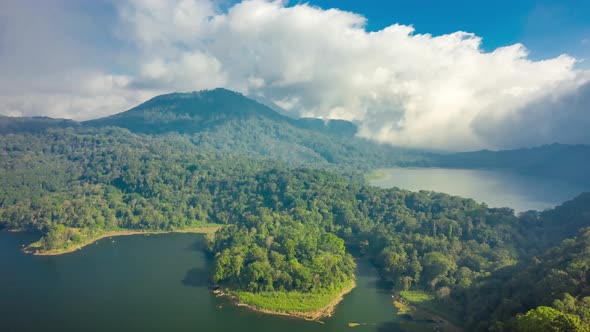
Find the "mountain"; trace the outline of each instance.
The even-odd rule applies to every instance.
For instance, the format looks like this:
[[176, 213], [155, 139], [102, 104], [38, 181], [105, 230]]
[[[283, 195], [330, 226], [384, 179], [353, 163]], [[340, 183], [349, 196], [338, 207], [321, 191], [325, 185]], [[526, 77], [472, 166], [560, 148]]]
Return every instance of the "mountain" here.
[[587, 168], [590, 163], [590, 145], [578, 145], [553, 144], [537, 147], [498, 151], [487, 150], [440, 155], [434, 158], [433, 165], [440, 167], [451, 168], [494, 169], [501, 169], [534, 176], [540, 176], [554, 178], [576, 183], [590, 184], [590, 175]]
[[229, 122], [250, 121], [270, 121], [299, 128], [337, 136], [352, 137], [357, 133], [357, 128], [353, 123], [342, 120], [325, 120], [314, 118], [295, 118], [287, 116], [239, 93], [221, 88], [187, 93], [175, 93], [158, 96], [142, 104], [127, 111], [103, 118], [87, 121], [84, 125], [95, 126], [114, 126], [126, 128], [136, 133], [157, 134], [170, 132], [187, 133], [195, 133], [221, 126]]
[[126, 128], [134, 132], [149, 134], [160, 134], [169, 132], [188, 133], [195, 133], [221, 126], [229, 122], [246, 121], [270, 121], [299, 128], [339, 136], [352, 137], [357, 133], [357, 128], [353, 123], [342, 120], [324, 120], [316, 118], [295, 118], [285, 115], [265, 105], [236, 92], [225, 89], [219, 88], [217, 89], [186, 93], [175, 93], [157, 96], [146, 102], [127, 111], [103, 118], [87, 121], [83, 124], [90, 126], [114, 126]]
[[72, 120], [64, 119], [57, 119], [46, 117], [9, 117], [0, 115], [0, 134], [26, 132], [37, 132], [45, 130], [49, 128], [61, 128], [78, 126], [78, 123]]
[[310, 118], [302, 118], [296, 119], [283, 115], [260, 103], [235, 92], [224, 89], [186, 93], [176, 93], [158, 96], [130, 110], [104, 118], [83, 122], [84, 127], [102, 127], [111, 126], [127, 128], [134, 133], [156, 135], [175, 133], [189, 135], [193, 144], [207, 149], [229, 153], [282, 160], [291, 164], [313, 166], [338, 165], [345, 169], [349, 168], [364, 171], [374, 168], [418, 163], [425, 158], [428, 154], [415, 150], [394, 147], [355, 137], [357, 129], [353, 123], [341, 120], [326, 120]]
[[447, 154], [440, 154], [392, 146], [357, 137], [357, 127], [353, 123], [342, 120], [328, 120], [313, 118], [296, 118], [283, 114], [278, 110], [236, 92], [220, 88], [218, 89], [186, 93], [174, 93], [158, 96], [125, 112], [102, 118], [79, 123], [70, 120], [54, 119], [44, 117], [22, 118], [0, 117], [0, 133], [33, 131], [37, 132], [49, 128], [78, 127], [82, 130], [104, 127], [118, 127], [125, 128], [137, 134], [156, 135], [168, 135], [179, 134], [187, 136], [194, 145], [205, 150], [283, 161], [292, 166], [327, 167], [340, 173], [357, 174], [381, 167], [408, 166], [421, 166], [472, 169], [496, 169], [590, 185], [590, 179], [586, 167], [590, 162], [590, 146], [555, 144], [532, 148], [498, 151], [488, 150]]
[[151, 134], [159, 134], [169, 132], [194, 133], [221, 125], [229, 121], [243, 121], [251, 119], [261, 120], [265, 119], [280, 122], [288, 122], [290, 118], [283, 116], [267, 107], [238, 93], [224, 89], [215, 89], [215, 90], [186, 93], [175, 93], [158, 96], [142, 104], [127, 111], [103, 118], [85, 122], [84, 124], [90, 126], [114, 126], [126, 128], [133, 132]]

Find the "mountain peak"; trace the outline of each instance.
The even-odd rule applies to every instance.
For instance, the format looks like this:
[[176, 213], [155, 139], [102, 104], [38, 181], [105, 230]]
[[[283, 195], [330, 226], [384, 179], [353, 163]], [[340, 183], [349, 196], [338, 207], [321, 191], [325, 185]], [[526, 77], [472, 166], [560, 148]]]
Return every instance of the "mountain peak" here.
[[114, 126], [123, 127], [138, 132], [147, 133], [180, 132], [184, 133], [195, 132], [227, 121], [242, 120], [249, 118], [267, 118], [278, 121], [288, 119], [268, 107], [246, 97], [240, 93], [222, 88], [217, 88], [212, 90], [206, 90], [183, 93], [178, 92], [157, 96], [127, 111], [104, 118], [88, 121], [83, 124], [94, 126]]
[[273, 132], [277, 130], [306, 130], [301, 135], [309, 135], [310, 131], [327, 135], [345, 137], [353, 137], [356, 133], [356, 126], [348, 121], [340, 120], [326, 120], [310, 118], [297, 119], [282, 114], [259, 102], [249, 98], [238, 92], [222, 88], [217, 88], [212, 90], [206, 90], [182, 93], [178, 92], [157, 96], [127, 111], [104, 118], [88, 121], [82, 124], [89, 126], [113, 126], [126, 128], [134, 132], [149, 134], [158, 134], [173, 132], [192, 134], [217, 129], [224, 125], [230, 125], [223, 130], [230, 131], [239, 131], [246, 135], [256, 135], [256, 132]]
[[238, 92], [224, 88], [216, 88], [212, 89], [208, 89], [188, 92], [174, 92], [166, 94], [156, 96], [146, 102], [147, 103], [151, 101], [171, 100], [178, 99], [187, 99], [194, 98], [198, 99], [209, 98], [217, 98], [221, 97], [234, 98], [246, 98], [244, 95]]

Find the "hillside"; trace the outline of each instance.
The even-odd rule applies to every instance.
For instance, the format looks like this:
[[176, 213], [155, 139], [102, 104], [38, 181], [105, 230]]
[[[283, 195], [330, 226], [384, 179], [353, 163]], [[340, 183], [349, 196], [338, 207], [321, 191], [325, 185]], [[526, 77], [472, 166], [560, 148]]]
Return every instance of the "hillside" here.
[[[590, 290], [588, 282], [590, 275], [590, 227], [582, 230], [576, 236], [548, 250], [543, 254], [523, 261], [519, 264], [497, 271], [490, 276], [477, 281], [472, 288], [466, 290], [458, 296], [458, 300], [465, 303], [465, 317], [468, 326], [475, 330], [484, 330], [491, 325], [503, 326], [505, 331], [547, 331], [541, 327], [543, 323], [555, 326], [551, 331], [587, 331], [590, 326]], [[526, 316], [535, 315], [539, 317], [531, 322]], [[567, 319], [554, 319], [560, 316]], [[548, 316], [546, 312], [553, 313]]]
[[265, 119], [282, 123], [289, 122], [290, 118], [286, 117], [255, 101], [247, 98], [240, 94], [226, 89], [215, 89], [215, 90], [186, 93], [175, 93], [157, 96], [127, 111], [103, 118], [87, 121], [82, 124], [95, 127], [114, 126], [126, 128], [136, 133], [151, 134], [159, 134], [173, 132], [190, 134], [213, 128], [231, 121], [242, 121], [250, 119], [260, 120]]
[[436, 156], [432, 161], [433, 166], [449, 168], [496, 169], [503, 169], [528, 175], [548, 177], [573, 182], [590, 184], [590, 177], [586, 166], [590, 164], [590, 145], [583, 145], [550, 144], [537, 147], [497, 151], [486, 150], [471, 152], [456, 153]]
[[133, 133], [156, 135], [175, 133], [188, 135], [194, 145], [213, 151], [253, 157], [276, 159], [295, 165], [318, 167], [337, 165], [340, 171], [365, 171], [377, 167], [385, 167], [410, 164], [414, 165], [423, 161], [430, 154], [416, 150], [394, 147], [355, 137], [356, 125], [342, 120], [325, 120], [310, 118], [295, 119], [281, 114], [264, 105], [235, 92], [224, 89], [215, 90], [186, 93], [175, 93], [156, 97], [130, 110], [104, 118], [83, 122], [84, 127], [97, 127], [114, 126], [130, 129]]
[[57, 128], [76, 127], [80, 125], [73, 120], [63, 119], [57, 119], [46, 117], [9, 117], [0, 115], [0, 134], [28, 132], [39, 132], [51, 128]]
[[175, 93], [156, 97], [128, 111], [104, 118], [85, 122], [86, 126], [114, 126], [126, 128], [136, 133], [161, 134], [173, 132], [191, 135], [193, 144], [212, 150], [255, 157], [277, 159], [296, 165], [327, 167], [337, 165], [330, 169], [349, 172], [365, 171], [380, 167], [405, 166], [427, 166], [448, 168], [485, 169], [499, 169], [534, 176], [548, 177], [564, 181], [590, 184], [590, 177], [584, 166], [590, 163], [590, 146], [555, 144], [531, 148], [497, 151], [484, 150], [480, 151], [442, 154], [391, 146], [356, 137], [357, 128], [353, 123], [341, 120], [326, 121], [312, 118], [295, 118], [284, 115], [263, 104], [237, 93], [224, 89], [186, 93]]
[[225, 89], [220, 88], [212, 90], [208, 90], [186, 93], [175, 93], [157, 96], [127, 111], [103, 118], [87, 121], [83, 125], [96, 127], [113, 126], [125, 128], [137, 133], [152, 134], [160, 134], [172, 132], [188, 134], [192, 134], [212, 129], [226, 124], [252, 120], [259, 121], [268, 121], [283, 125], [288, 125], [293, 127], [325, 134], [343, 137], [353, 137], [356, 133], [356, 126], [350, 122], [342, 120], [335, 120], [325, 121], [314, 118], [294, 118], [283, 115], [267, 106], [238, 93]]
[[498, 151], [487, 150], [445, 154], [391, 146], [356, 137], [357, 128], [353, 123], [341, 120], [326, 120], [311, 118], [293, 118], [241, 94], [225, 89], [216, 89], [187, 93], [173, 93], [155, 97], [127, 111], [103, 118], [78, 123], [72, 120], [54, 119], [43, 117], [24, 118], [0, 117], [0, 133], [40, 132], [52, 128], [79, 127], [87, 128], [120, 127], [142, 135], [168, 135], [177, 134], [186, 135], [194, 145], [207, 151], [256, 158], [279, 160], [290, 165], [329, 169], [362, 180], [362, 173], [378, 168], [399, 166], [477, 169], [499, 169], [534, 176], [547, 177], [564, 181], [590, 184], [590, 177], [584, 166], [590, 164], [590, 146], [555, 144], [532, 148]]

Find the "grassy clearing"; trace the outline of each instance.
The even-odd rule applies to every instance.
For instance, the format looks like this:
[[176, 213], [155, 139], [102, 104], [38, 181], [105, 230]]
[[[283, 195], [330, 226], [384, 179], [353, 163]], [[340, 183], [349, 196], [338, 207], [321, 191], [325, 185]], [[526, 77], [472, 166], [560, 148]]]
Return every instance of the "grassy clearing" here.
[[164, 231], [154, 230], [140, 230], [118, 229], [105, 230], [97, 229], [92, 230], [86, 229], [75, 229], [75, 231], [79, 232], [81, 235], [80, 241], [76, 242], [72, 241], [68, 241], [63, 247], [50, 250], [44, 248], [43, 238], [30, 244], [23, 250], [24, 252], [36, 255], [59, 255], [73, 252], [104, 238], [110, 237], [134, 235], [162, 234], [171, 233], [198, 233], [210, 235], [215, 233], [221, 226], [217, 224], [201, 223], [203, 224], [194, 224], [188, 227]]
[[269, 314], [289, 316], [314, 321], [318, 321], [322, 318], [331, 316], [337, 305], [343, 298], [348, 293], [356, 286], [355, 280], [352, 280], [338, 288], [331, 291], [311, 293], [291, 292], [265, 292], [257, 293], [232, 291], [226, 289], [225, 291], [219, 290], [216, 291], [218, 295], [227, 296], [233, 300], [239, 306], [243, 306], [255, 311]]
[[413, 304], [417, 304], [432, 301], [434, 301], [434, 296], [430, 294], [423, 291], [400, 291], [400, 295], [402, 299]]
[[343, 295], [347, 293], [352, 289], [354, 282], [352, 281], [331, 291], [308, 293], [297, 292], [293, 291], [285, 292], [262, 292], [258, 293], [244, 292], [235, 292], [240, 302], [246, 304], [254, 306], [261, 309], [284, 312], [312, 312], [324, 310], [331, 305]]

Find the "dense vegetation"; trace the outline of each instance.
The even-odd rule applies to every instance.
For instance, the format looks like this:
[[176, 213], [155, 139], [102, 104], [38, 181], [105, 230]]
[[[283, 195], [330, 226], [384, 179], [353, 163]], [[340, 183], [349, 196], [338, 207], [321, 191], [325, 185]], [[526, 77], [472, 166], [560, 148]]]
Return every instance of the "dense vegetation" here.
[[42, 132], [49, 128], [59, 128], [76, 127], [80, 125], [73, 120], [61, 119], [55, 119], [47, 117], [9, 117], [0, 115], [0, 134], [20, 133], [23, 132], [27, 133], [36, 132]]
[[[292, 119], [277, 124], [274, 114], [260, 118], [257, 104], [252, 104], [254, 118], [233, 118], [207, 124], [207, 130], [198, 132], [175, 131], [164, 125], [153, 135], [146, 135], [148, 125], [139, 118], [128, 119], [132, 130], [101, 126], [114, 123], [93, 123], [67, 128], [52, 123], [38, 130], [3, 133], [0, 139], [0, 226], [40, 233], [45, 251], [62, 248], [104, 231], [121, 229], [170, 230], [212, 223], [225, 225], [208, 247], [216, 259], [210, 276], [214, 282], [237, 293], [240, 297], [258, 305], [266, 303], [278, 308], [294, 308], [287, 298], [321, 303], [351, 284], [355, 265], [344, 244], [356, 247], [377, 266], [383, 278], [399, 290], [424, 290], [463, 320], [469, 330], [497, 329], [526, 331], [536, 324], [579, 324], [588, 323], [589, 233], [579, 230], [590, 225], [590, 194], [585, 194], [553, 210], [542, 212], [530, 211], [517, 216], [509, 208], [493, 209], [472, 200], [439, 193], [374, 188], [349, 178], [364, 167], [354, 166], [338, 173], [322, 170], [323, 166], [354, 165], [377, 151], [362, 148], [362, 143], [350, 140], [350, 145], [338, 143], [337, 135], [316, 131], [317, 123], [307, 121], [305, 125], [294, 125]], [[154, 112], [147, 118], [167, 123], [169, 114]], [[320, 162], [294, 162], [306, 154], [324, 159]], [[272, 149], [276, 139], [280, 152], [262, 153], [265, 148]], [[200, 119], [212, 119], [221, 117], [212, 113]], [[394, 162], [403, 163], [403, 154], [398, 154]], [[188, 99], [199, 106], [203, 100]], [[320, 143], [319, 137], [331, 137]]]
[[222, 152], [249, 158], [259, 157], [282, 161], [292, 166], [299, 166], [327, 168], [348, 176], [357, 175], [358, 171], [365, 172], [373, 168], [399, 165], [418, 164], [428, 159], [432, 154], [416, 150], [394, 147], [355, 137], [356, 126], [350, 122], [339, 120], [326, 121], [307, 118], [296, 119], [285, 116], [265, 106], [238, 93], [223, 89], [188, 93], [177, 93], [158, 96], [128, 111], [105, 118], [84, 122], [83, 126], [94, 127], [114, 126], [126, 128], [135, 133], [154, 134], [180, 133], [190, 137], [192, 143], [206, 150]]
[[[557, 331], [587, 331], [588, 329], [575, 328], [571, 326], [583, 326], [590, 327], [590, 229], [585, 228], [575, 238], [566, 240], [560, 245], [539, 256], [535, 256], [524, 262], [493, 273], [490, 277], [480, 280], [471, 288], [465, 291], [466, 315], [470, 325], [484, 328], [494, 322], [505, 322], [502, 324], [496, 323], [496, 327], [504, 326], [510, 329], [526, 331], [545, 331], [540, 324], [563, 324], [571, 327], [555, 329]], [[529, 311], [526, 315], [520, 315], [517, 319], [509, 320], [516, 314]], [[559, 317], [559, 322], [550, 323]], [[588, 217], [588, 204], [585, 212]]]
[[305, 312], [322, 310], [343, 292], [350, 290], [354, 277], [355, 264], [352, 256], [345, 251], [344, 241], [313, 221], [318, 217], [302, 209], [295, 210], [291, 213], [279, 212], [264, 207], [256, 211], [242, 215], [243, 220], [236, 224], [220, 229], [210, 245], [210, 250], [217, 255], [212, 271], [212, 281], [222, 286], [243, 302], [265, 309], [289, 312]]
[[245, 220], [239, 223], [219, 230], [212, 245], [213, 252], [219, 253], [212, 272], [213, 282], [221, 283], [235, 289], [243, 289], [251, 292], [279, 290], [283, 291], [294, 290], [304, 292], [338, 288], [353, 277], [355, 264], [351, 256], [346, 254], [343, 240], [321, 228], [315, 223], [302, 223], [300, 218], [314, 218], [304, 211], [298, 211], [291, 215], [262, 209], [257, 213], [244, 216]]

